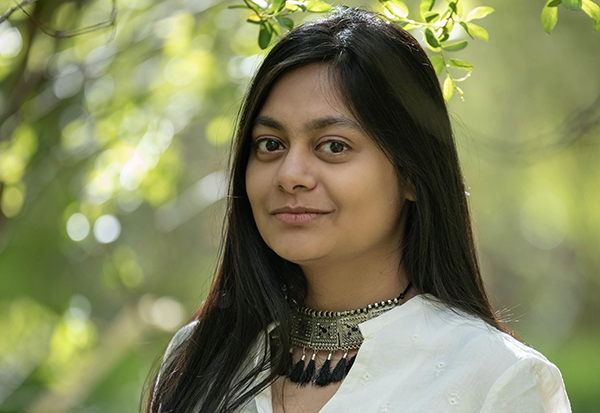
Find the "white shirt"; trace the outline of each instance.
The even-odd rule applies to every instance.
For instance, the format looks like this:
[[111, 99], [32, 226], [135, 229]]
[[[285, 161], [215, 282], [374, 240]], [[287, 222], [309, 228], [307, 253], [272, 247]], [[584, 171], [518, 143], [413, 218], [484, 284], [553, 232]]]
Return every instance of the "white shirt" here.
[[[364, 340], [353, 366], [338, 390], [319, 413], [472, 413], [569, 413], [571, 409], [560, 371], [539, 352], [488, 325], [480, 319], [449, 308], [429, 294], [416, 296], [402, 305], [359, 325]], [[238, 413], [272, 413], [270, 388], [266, 388]]]

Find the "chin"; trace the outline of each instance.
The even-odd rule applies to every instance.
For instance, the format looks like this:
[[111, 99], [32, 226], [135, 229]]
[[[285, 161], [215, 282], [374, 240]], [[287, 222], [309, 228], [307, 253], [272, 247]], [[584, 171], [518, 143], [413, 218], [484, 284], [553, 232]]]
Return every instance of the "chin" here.
[[317, 248], [314, 245], [309, 248], [300, 248], [296, 245], [291, 244], [292, 248], [289, 248], [290, 244], [289, 243], [287, 248], [275, 248], [271, 247], [276, 254], [286, 260], [299, 265], [305, 263], [323, 258], [327, 254], [324, 254], [323, 249]]

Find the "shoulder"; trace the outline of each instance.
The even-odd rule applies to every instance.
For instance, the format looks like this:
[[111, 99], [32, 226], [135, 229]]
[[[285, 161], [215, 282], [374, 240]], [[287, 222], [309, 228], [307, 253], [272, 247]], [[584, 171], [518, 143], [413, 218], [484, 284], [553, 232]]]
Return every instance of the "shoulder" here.
[[178, 352], [182, 344], [186, 342], [191, 336], [194, 330], [198, 324], [198, 320], [194, 320], [181, 328], [177, 331], [170, 341], [164, 356], [163, 359], [163, 364], [174, 355]]
[[483, 406], [482, 413], [524, 411], [535, 413], [549, 412], [562, 413], [567, 413], [571, 412], [570, 404], [565, 389], [561, 374], [557, 367], [548, 361], [533, 357], [527, 357], [519, 360], [504, 372], [495, 382], [488, 393]]
[[541, 353], [524, 343], [490, 325], [478, 317], [467, 314], [460, 310], [448, 307], [432, 296], [423, 297], [423, 309], [420, 320], [415, 320], [423, 325], [426, 334], [430, 340], [439, 344], [449, 351], [457, 353], [466, 353], [477, 354], [484, 358], [499, 362], [507, 367], [523, 359], [530, 359], [545, 363], [550, 363]]
[[439, 344], [439, 348], [455, 366], [459, 362], [465, 378], [487, 384], [484, 388], [488, 389], [482, 412], [512, 412], [516, 411], [539, 412], [571, 412], [560, 370], [542, 354], [533, 348], [509, 335], [496, 329], [477, 317], [471, 316], [461, 311], [449, 308], [433, 298], [424, 304], [426, 316], [430, 324], [429, 332], [431, 340]]

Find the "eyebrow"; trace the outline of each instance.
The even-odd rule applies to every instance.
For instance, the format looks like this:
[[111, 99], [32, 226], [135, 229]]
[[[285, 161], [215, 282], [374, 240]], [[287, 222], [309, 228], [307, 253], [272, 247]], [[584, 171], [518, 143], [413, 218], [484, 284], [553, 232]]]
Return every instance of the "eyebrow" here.
[[[342, 126], [359, 132], [364, 133], [363, 128], [356, 122], [348, 118], [341, 116], [327, 116], [312, 120], [304, 125], [304, 132], [308, 133], [311, 132], [324, 129], [331, 126]], [[260, 125], [274, 129], [285, 133], [286, 129], [281, 123], [269, 116], [257, 116], [253, 123], [253, 128], [254, 128]]]

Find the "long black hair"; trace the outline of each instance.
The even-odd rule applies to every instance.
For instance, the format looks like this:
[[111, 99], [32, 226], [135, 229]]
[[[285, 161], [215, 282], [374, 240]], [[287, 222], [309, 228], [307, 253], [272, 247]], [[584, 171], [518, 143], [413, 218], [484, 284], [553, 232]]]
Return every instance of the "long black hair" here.
[[[482, 282], [473, 239], [465, 190], [447, 110], [433, 66], [416, 39], [396, 24], [385, 21], [377, 13], [340, 6], [327, 17], [305, 24], [291, 31], [273, 47], [256, 73], [241, 109], [232, 158], [228, 204], [220, 264], [208, 298], [198, 312], [190, 338], [184, 341], [165, 364], [163, 373], [149, 393], [147, 412], [176, 412], [227, 413], [235, 411], [272, 382], [289, 364], [291, 302], [302, 303], [306, 296], [306, 281], [300, 267], [276, 255], [262, 239], [256, 226], [246, 191], [245, 176], [251, 148], [251, 132], [253, 123], [274, 84], [287, 71], [316, 62], [327, 63], [329, 74], [346, 106], [395, 167], [400, 183], [410, 182], [415, 188], [416, 202], [410, 202], [402, 242], [402, 263], [405, 273], [418, 292], [431, 294], [451, 307], [476, 316], [500, 330], [507, 330], [494, 314]], [[265, 352], [255, 367], [240, 372], [258, 338], [274, 322], [278, 323], [278, 341], [275, 351]], [[264, 379], [257, 382], [260, 372], [266, 372]]]

